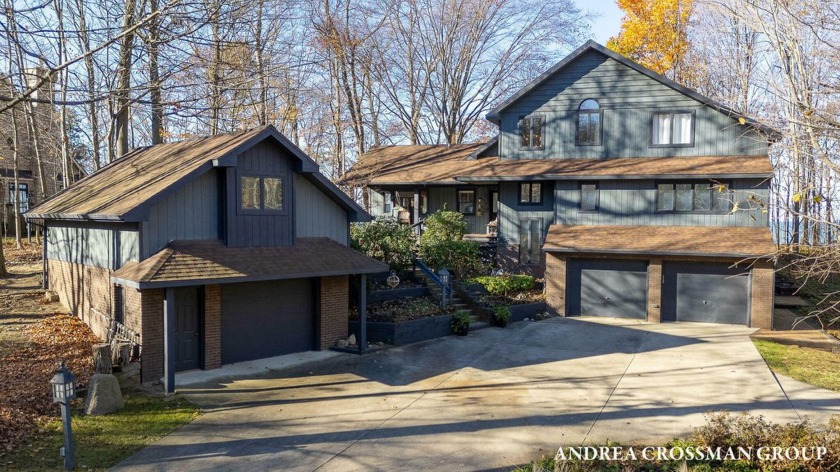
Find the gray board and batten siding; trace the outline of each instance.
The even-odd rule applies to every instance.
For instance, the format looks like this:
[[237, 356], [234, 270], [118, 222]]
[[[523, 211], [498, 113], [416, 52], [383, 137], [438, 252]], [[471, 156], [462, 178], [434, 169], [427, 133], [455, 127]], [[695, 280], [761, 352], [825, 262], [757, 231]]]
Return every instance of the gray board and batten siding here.
[[525, 205], [519, 203], [519, 184], [514, 182], [504, 182], [499, 184], [499, 218], [498, 235], [500, 242], [511, 243], [518, 243], [520, 233], [526, 220], [530, 233], [533, 224], [539, 225], [539, 231], [541, 232], [540, 243], [544, 240], [550, 225], [554, 223], [554, 204], [553, 181], [541, 182], [543, 201], [541, 205]]
[[[630, 68], [594, 50], [585, 53], [516, 101], [500, 113], [500, 134], [499, 151], [502, 158], [544, 159], [555, 158], [596, 158], [748, 155], [767, 154], [767, 138], [739, 124], [737, 120]], [[686, 111], [695, 113], [694, 145], [689, 147], [651, 147], [651, 114], [656, 111]], [[601, 146], [575, 146], [577, 108], [588, 97], [597, 100], [603, 112], [602, 119], [603, 133]], [[534, 114], [545, 118], [544, 149], [521, 150], [518, 124], [520, 117]]]
[[149, 209], [148, 217], [141, 225], [143, 239], [142, 250], [144, 259], [157, 252], [173, 240], [206, 240], [219, 239], [220, 232], [219, 213], [219, 192], [218, 173], [224, 169], [213, 169], [177, 190]]
[[480, 216], [477, 211], [475, 214], [464, 215], [464, 219], [467, 223], [467, 233], [473, 233], [484, 234], [486, 231], [486, 226], [490, 221], [489, 217], [491, 210], [490, 191], [491, 187], [485, 186], [470, 186], [466, 185], [462, 187], [429, 187], [427, 191], [428, 199], [428, 212], [433, 213], [436, 211], [446, 209], [450, 211], [457, 211], [457, 194], [458, 190], [476, 190], [476, 208], [478, 205], [478, 200], [482, 199], [483, 212]]
[[294, 189], [296, 193], [295, 204], [296, 237], [327, 237], [345, 245], [349, 245], [349, 225], [348, 214], [345, 210], [308, 180], [303, 175], [295, 174], [294, 181]]
[[79, 223], [71, 222], [61, 222], [61, 226], [56, 226], [48, 223], [45, 237], [46, 243], [46, 257], [50, 259], [108, 269], [118, 269], [128, 262], [136, 262], [140, 260], [139, 249], [138, 232], [134, 224]]
[[[294, 181], [293, 174], [295, 170], [291, 156], [277, 145], [263, 141], [239, 155], [236, 168], [226, 168], [227, 185], [226, 206], [226, 242], [229, 247], [258, 246], [289, 246], [294, 244]], [[239, 184], [242, 175], [281, 177], [283, 182], [283, 211], [277, 213], [244, 211], [239, 208], [241, 191]]]

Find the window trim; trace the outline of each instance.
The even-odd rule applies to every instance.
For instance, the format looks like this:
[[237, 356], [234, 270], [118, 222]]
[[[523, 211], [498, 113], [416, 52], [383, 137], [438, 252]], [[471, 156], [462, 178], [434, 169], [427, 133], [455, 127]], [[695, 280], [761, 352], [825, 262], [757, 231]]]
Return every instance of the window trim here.
[[[236, 214], [241, 215], [262, 215], [283, 216], [289, 214], [289, 191], [288, 187], [289, 181], [284, 173], [236, 172]], [[242, 177], [255, 177], [259, 178], [260, 198], [260, 209], [246, 209], [242, 207]], [[277, 178], [281, 180], [282, 192], [282, 208], [278, 210], [264, 208], [264, 178]]]
[[[710, 196], [710, 201], [709, 210], [700, 210], [694, 209], [695, 201], [695, 185], [706, 183], [707, 181], [701, 179], [697, 180], [688, 179], [690, 180], [659, 180], [654, 182], [654, 190], [655, 194], [654, 203], [654, 213], [659, 214], [690, 214], [713, 215], [725, 215], [730, 213], [733, 206], [731, 200], [728, 204], [726, 209], [722, 210], [714, 210], [714, 199], [712, 197], [715, 191], [713, 188], [709, 188]], [[690, 184], [692, 187], [692, 193], [691, 197], [692, 205], [692, 210], [676, 210], [676, 200], [677, 202], [676, 187], [679, 184]], [[671, 209], [667, 210], [659, 210], [659, 197], [660, 199], [659, 186], [662, 184], [670, 184], [674, 193], [673, 205]], [[732, 181], [726, 180], [716, 181], [708, 180], [708, 184], [711, 187], [717, 184], [722, 184], [727, 186], [727, 191], [730, 197], [734, 196]]]
[[[581, 101], [578, 105], [575, 115], [575, 146], [589, 146], [594, 147], [603, 145], [603, 132], [604, 126], [603, 113], [604, 109], [596, 98], [590, 97]], [[599, 114], [599, 121], [598, 138], [597, 143], [582, 143], [580, 140], [580, 117], [582, 113], [589, 115]], [[594, 100], [598, 105], [598, 110], [581, 110], [580, 108], [584, 102], [589, 100]]]
[[[545, 150], [546, 135], [545, 131], [546, 123], [545, 115], [538, 113], [533, 114], [525, 115], [521, 115], [517, 123], [517, 139], [519, 143], [519, 150]], [[540, 118], [541, 122], [541, 129], [540, 133], [542, 138], [540, 146], [522, 146], [522, 131], [521, 129], [523, 120], [530, 120], [534, 118]], [[532, 137], [531, 132], [532, 128], [529, 124], [529, 142], [532, 141]]]
[[383, 214], [392, 214], [394, 207], [394, 200], [392, 192], [383, 192]]
[[[599, 181], [582, 181], [578, 183], [579, 195], [579, 202], [578, 209], [579, 213], [598, 213], [600, 210], [600, 193], [601, 187]], [[595, 198], [595, 208], [590, 210], [591, 209], [583, 209], [583, 185], [594, 185], [596, 193]]]
[[[477, 194], [476, 189], [460, 188], [456, 190], [456, 211], [462, 215], [471, 216], [476, 215], [477, 203]], [[466, 213], [461, 211], [461, 202], [459, 197], [461, 192], [468, 192], [472, 193], [472, 200], [473, 208], [472, 212]]]
[[[543, 182], [539, 181], [525, 181], [520, 183], [519, 181], [517, 198], [518, 206], [542, 206], [544, 203], [544, 188]], [[528, 194], [530, 199], [532, 189], [531, 187], [535, 184], [540, 185], [539, 201], [535, 202], [532, 201], [524, 202], [521, 199], [522, 193], [522, 189], [523, 185], [529, 185], [529, 190]]]
[[[695, 146], [696, 114], [696, 110], [661, 110], [659, 111], [651, 111], [649, 119], [649, 147], [654, 148], [689, 148]], [[671, 126], [671, 139], [672, 143], [664, 144], [654, 144], [653, 123], [656, 115], [668, 114], [672, 115]], [[673, 144], [674, 130], [674, 124], [673, 115], [677, 114], [691, 114], [690, 142], [685, 144]]]

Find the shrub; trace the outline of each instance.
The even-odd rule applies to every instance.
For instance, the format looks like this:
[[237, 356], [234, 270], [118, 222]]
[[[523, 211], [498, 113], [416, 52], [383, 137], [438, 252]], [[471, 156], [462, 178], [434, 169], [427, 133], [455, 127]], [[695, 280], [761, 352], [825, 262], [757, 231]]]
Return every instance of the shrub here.
[[453, 333], [462, 335], [466, 333], [469, 327], [471, 319], [470, 312], [463, 310], [459, 311], [452, 315], [451, 322], [450, 326]]
[[510, 318], [512, 314], [510, 308], [507, 306], [498, 306], [493, 309], [493, 318], [497, 325], [501, 326], [505, 326]]
[[462, 240], [468, 226], [461, 213], [452, 211], [440, 210], [426, 217], [423, 224], [424, 228], [420, 241], [421, 245], [442, 241], [453, 241]]
[[445, 268], [452, 270], [459, 278], [482, 272], [484, 267], [479, 254], [479, 246], [478, 242], [462, 240], [467, 226], [462, 214], [456, 212], [441, 210], [426, 218], [424, 224], [425, 229], [420, 239], [419, 254], [426, 264], [436, 271]]
[[533, 289], [535, 282], [535, 277], [527, 275], [499, 275], [497, 276], [485, 276], [477, 277], [473, 280], [486, 288], [488, 292], [494, 295], [506, 295], [511, 292], [515, 292], [529, 290]]
[[351, 246], [371, 257], [386, 263], [393, 269], [398, 270], [408, 269], [411, 265], [414, 254], [414, 237], [411, 227], [400, 223], [392, 218], [378, 218], [371, 222], [351, 226]]

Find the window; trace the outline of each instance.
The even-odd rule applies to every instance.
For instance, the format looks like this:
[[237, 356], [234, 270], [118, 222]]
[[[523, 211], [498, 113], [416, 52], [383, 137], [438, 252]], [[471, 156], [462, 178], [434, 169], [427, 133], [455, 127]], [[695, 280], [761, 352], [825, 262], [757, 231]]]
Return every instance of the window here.
[[581, 200], [580, 211], [598, 211], [599, 198], [598, 185], [595, 183], [587, 183], [585, 184], [581, 184], [580, 188], [581, 194]]
[[26, 212], [29, 208], [29, 202], [28, 183], [19, 183], [17, 192], [16, 194], [14, 188], [14, 183], [9, 183], [9, 196], [8, 203], [13, 204], [18, 203], [19, 212], [22, 213]]
[[240, 208], [244, 210], [278, 212], [284, 210], [283, 181], [281, 177], [255, 176], [240, 176]]
[[457, 208], [460, 213], [467, 215], [471, 215], [475, 214], [475, 208], [476, 194], [475, 190], [459, 190], [458, 195]]
[[692, 112], [670, 112], [668, 113], [654, 113], [652, 116], [652, 146], [693, 146], [694, 116]]
[[593, 99], [586, 99], [580, 105], [578, 111], [576, 144], [582, 146], [596, 146], [601, 145], [602, 127], [602, 116], [599, 103]]
[[657, 188], [657, 198], [656, 209], [660, 212], [728, 212], [731, 208], [731, 195], [728, 184], [713, 182], [680, 182], [678, 183], [658, 183]]
[[391, 214], [393, 211], [393, 197], [391, 193], [392, 192], [386, 192], [384, 195], [384, 201], [383, 212], [386, 214]]
[[519, 192], [519, 203], [527, 205], [538, 205], [542, 204], [542, 196], [541, 183], [537, 182], [524, 182], [520, 183]]
[[124, 323], [125, 308], [124, 297], [124, 290], [122, 286], [116, 285], [118, 286], [114, 286], [114, 302], [113, 306], [114, 316], [114, 320], [118, 323]]
[[522, 117], [519, 122], [519, 127], [521, 139], [521, 148], [526, 149], [540, 149], [544, 148], [543, 137], [543, 133], [544, 121], [543, 117], [537, 116], [531, 116], [527, 117]]

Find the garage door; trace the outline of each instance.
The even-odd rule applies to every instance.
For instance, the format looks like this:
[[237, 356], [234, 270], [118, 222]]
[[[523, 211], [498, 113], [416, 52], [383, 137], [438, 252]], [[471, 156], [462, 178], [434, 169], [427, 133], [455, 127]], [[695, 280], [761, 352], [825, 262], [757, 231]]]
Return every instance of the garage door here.
[[749, 296], [750, 278], [744, 269], [729, 268], [727, 264], [689, 264], [664, 264], [663, 269], [663, 307], [662, 320], [667, 321], [690, 321], [749, 325]]
[[567, 286], [568, 316], [586, 315], [642, 319], [646, 319], [647, 293], [647, 261], [638, 261], [572, 259], [568, 260]]
[[225, 364], [311, 350], [314, 348], [315, 328], [315, 318], [313, 290], [313, 281], [309, 279], [221, 285], [221, 335], [222, 363]]

